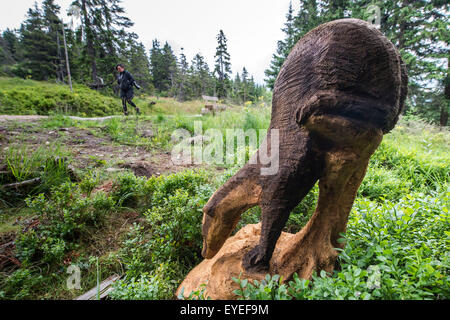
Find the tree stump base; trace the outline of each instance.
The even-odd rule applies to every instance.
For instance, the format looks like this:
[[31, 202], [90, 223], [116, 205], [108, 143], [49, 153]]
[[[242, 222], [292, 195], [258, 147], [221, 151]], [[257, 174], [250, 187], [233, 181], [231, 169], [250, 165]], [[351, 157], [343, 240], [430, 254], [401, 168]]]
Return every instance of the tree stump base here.
[[[261, 224], [248, 225], [243, 228], [235, 235], [227, 240], [219, 252], [211, 259], [206, 259], [191, 271], [183, 282], [179, 287], [176, 293], [178, 297], [184, 287], [183, 294], [186, 299], [191, 293], [200, 290], [202, 285], [206, 285], [205, 295], [214, 300], [236, 300], [237, 298], [233, 291], [239, 289], [239, 285], [231, 279], [234, 277], [252, 281], [256, 280], [260, 281], [264, 279], [267, 274], [273, 275], [278, 274], [285, 280], [291, 279], [296, 272], [301, 277], [310, 278], [314, 268], [319, 266], [310, 259], [292, 259], [284, 254], [294, 247], [298, 250], [299, 243], [294, 241], [296, 239], [302, 239], [301, 235], [302, 231], [297, 234], [282, 233], [277, 244], [270, 264], [270, 268], [268, 272], [260, 273], [247, 273], [242, 266], [242, 261], [244, 256], [259, 243], [261, 231]], [[329, 252], [331, 265], [324, 265], [320, 267], [332, 270], [337, 252], [333, 250]], [[313, 256], [312, 249], [305, 246], [302, 248], [310, 253], [309, 256]], [[289, 261], [285, 261], [287, 257]], [[305, 261], [307, 265], [305, 269]]]

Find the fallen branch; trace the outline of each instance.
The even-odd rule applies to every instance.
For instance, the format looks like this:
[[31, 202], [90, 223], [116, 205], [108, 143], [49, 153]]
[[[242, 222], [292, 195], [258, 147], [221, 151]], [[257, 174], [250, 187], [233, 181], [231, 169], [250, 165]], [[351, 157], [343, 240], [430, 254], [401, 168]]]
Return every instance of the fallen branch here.
[[5, 266], [8, 261], [16, 266], [20, 267], [21, 266], [21, 262], [16, 258], [12, 256], [8, 256], [0, 254], [0, 264], [1, 268], [0, 269], [3, 269]]
[[14, 241], [11, 241], [11, 242], [4, 244], [0, 245], [0, 253], [4, 253], [2, 252], [8, 247], [14, 245]]
[[[120, 279], [120, 276], [116, 275], [110, 277], [104, 281], [100, 284], [98, 289], [100, 294], [100, 300], [104, 299], [113, 289], [112, 286], [113, 283]], [[75, 299], [76, 300], [96, 300], [97, 298], [97, 287], [94, 287], [93, 289]]]
[[3, 184], [2, 188], [6, 189], [17, 188], [15, 189], [24, 187], [37, 185], [37, 184], [41, 183], [41, 178], [36, 178], [34, 179], [16, 183], [4, 185]]

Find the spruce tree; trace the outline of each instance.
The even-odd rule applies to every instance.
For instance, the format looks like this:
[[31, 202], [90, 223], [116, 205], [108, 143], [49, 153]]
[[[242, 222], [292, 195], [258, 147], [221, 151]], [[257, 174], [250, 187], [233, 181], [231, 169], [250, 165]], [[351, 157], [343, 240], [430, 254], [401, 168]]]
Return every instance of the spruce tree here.
[[126, 30], [134, 24], [125, 16], [125, 12], [121, 4], [122, 0], [76, 0], [71, 4], [79, 10], [81, 21], [81, 38], [78, 40], [82, 42], [82, 55], [83, 59], [80, 62], [89, 68], [90, 77], [94, 84], [101, 84], [102, 80], [113, 75], [114, 67], [118, 61], [118, 57], [123, 54], [130, 38], [137, 39], [137, 35], [131, 33]]
[[129, 18], [125, 16], [124, 8], [121, 5], [122, 0], [98, 0], [98, 4], [96, 8], [95, 18], [93, 22], [96, 34], [96, 39], [95, 43], [98, 57], [98, 66], [99, 72], [103, 77], [106, 75], [110, 75], [112, 69], [119, 61], [118, 56], [134, 47], [139, 45], [135, 40], [139, 37], [135, 34], [127, 31], [133, 24]]
[[175, 88], [175, 80], [177, 68], [177, 60], [170, 45], [166, 42], [162, 49], [160, 43], [156, 38], [153, 42], [152, 48], [150, 52], [150, 62], [151, 72], [153, 80], [153, 85], [159, 92], [166, 93], [173, 88]]
[[2, 36], [6, 50], [10, 53], [11, 57], [15, 62], [20, 62], [23, 58], [23, 52], [22, 47], [19, 42], [19, 38], [17, 30], [12, 30], [8, 28], [2, 33]]
[[244, 104], [247, 100], [248, 101], [250, 88], [249, 81], [250, 81], [248, 72], [245, 67], [243, 67], [242, 74], [242, 84], [241, 95], [242, 101]]
[[381, 12], [381, 30], [394, 44], [399, 50], [408, 70], [409, 80], [409, 98], [407, 102], [407, 111], [422, 115], [442, 125], [447, 125], [449, 101], [445, 97], [445, 82], [448, 72], [448, 55], [449, 49], [448, 45], [450, 38], [448, 30], [448, 23], [450, 7], [447, 1], [425, 0], [415, 1], [407, 0], [372, 1], [363, 0], [355, 0], [352, 5], [353, 18], [367, 19], [369, 14], [366, 9], [371, 4], [377, 5]]
[[199, 52], [194, 57], [191, 63], [192, 69], [192, 89], [194, 98], [199, 98], [203, 95], [212, 94], [214, 85], [214, 81], [211, 76], [210, 72], [209, 67], [204, 58]]
[[262, 87], [258, 89], [258, 87], [255, 83], [254, 77], [252, 76], [251, 76], [247, 84], [247, 97], [248, 101], [252, 101], [253, 102], [257, 101], [258, 97], [261, 95], [260, 92], [262, 89]]
[[46, 31], [46, 27], [41, 10], [36, 3], [35, 3], [33, 8], [28, 9], [27, 18], [20, 28], [21, 38], [21, 42], [24, 52], [24, 61], [22, 62], [22, 66], [33, 79], [40, 80], [47, 80], [55, 74], [55, 69], [54, 62], [57, 58], [56, 53], [53, 49], [54, 47], [54, 43], [52, 39]]
[[49, 41], [49, 45], [48, 50], [50, 55], [54, 57], [54, 71], [57, 79], [62, 82], [64, 81], [64, 63], [62, 47], [63, 45], [63, 39], [61, 39], [61, 34], [62, 22], [58, 16], [60, 12], [60, 6], [56, 4], [54, 0], [44, 0], [42, 4], [42, 11], [44, 24], [47, 30], [46, 31]]
[[296, 36], [294, 26], [294, 13], [292, 5], [292, 2], [290, 2], [288, 12], [286, 15], [287, 20], [283, 29], [282, 30], [285, 34], [285, 39], [278, 41], [276, 53], [272, 57], [272, 59], [269, 68], [265, 70], [266, 80], [265, 80], [269, 88], [273, 90], [276, 79], [281, 68], [290, 51], [294, 45]]
[[80, 11], [81, 15], [82, 26], [85, 39], [81, 40], [86, 42], [83, 48], [83, 61], [86, 65], [90, 65], [90, 70], [91, 78], [94, 83], [98, 83], [98, 71], [95, 46], [95, 36], [96, 34], [93, 25], [93, 20], [95, 16], [95, 11], [98, 0], [75, 0], [71, 5], [78, 7]]
[[350, 6], [351, 0], [325, 0], [327, 1], [322, 1], [322, 12], [323, 10], [322, 20], [326, 22], [349, 17], [350, 11]]
[[229, 91], [230, 83], [231, 65], [229, 52], [228, 54], [227, 39], [222, 29], [217, 36], [218, 45], [216, 49], [215, 60], [215, 67], [214, 71], [216, 78], [216, 94], [219, 98], [223, 98], [227, 97]]
[[0, 65], [13, 65], [15, 62], [13, 55], [9, 47], [7, 42], [4, 38], [3, 34], [1, 35], [0, 36]]
[[186, 85], [188, 81], [188, 72], [189, 66], [186, 57], [184, 53], [184, 48], [181, 48], [181, 52], [179, 60], [179, 64], [177, 76], [177, 97], [178, 101], [182, 102], [185, 101], [187, 93], [187, 87]]
[[11, 76], [15, 75], [22, 76], [20, 69], [14, 68], [18, 62], [22, 60], [21, 47], [19, 43], [19, 39], [14, 30], [6, 29], [0, 36], [0, 66], [3, 66], [0, 70], [0, 75], [4, 75]]
[[242, 87], [242, 83], [241, 78], [239, 72], [237, 72], [235, 77], [233, 81], [232, 88], [232, 93], [233, 101], [238, 104], [242, 103], [241, 97]]
[[162, 51], [162, 66], [163, 76], [163, 90], [170, 90], [175, 88], [175, 81], [177, 73], [177, 59], [170, 45], [166, 41]]
[[161, 91], [162, 84], [162, 72], [161, 68], [162, 58], [162, 54], [160, 46], [160, 42], [156, 39], [152, 41], [152, 47], [150, 51], [150, 70], [151, 70], [153, 86], [159, 91]]

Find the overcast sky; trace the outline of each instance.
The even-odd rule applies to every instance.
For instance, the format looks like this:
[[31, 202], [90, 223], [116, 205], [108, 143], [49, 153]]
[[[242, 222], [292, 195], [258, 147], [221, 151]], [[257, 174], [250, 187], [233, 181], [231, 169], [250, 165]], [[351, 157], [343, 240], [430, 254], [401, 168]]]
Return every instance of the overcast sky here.
[[[264, 71], [269, 65], [272, 55], [276, 49], [277, 41], [283, 38], [282, 28], [284, 23], [290, 0], [144, 0], [123, 0], [123, 5], [128, 16], [136, 25], [131, 29], [138, 34], [141, 42], [150, 50], [152, 42], [155, 37], [162, 42], [168, 41], [178, 55], [182, 46], [189, 61], [199, 51], [205, 58], [213, 69], [215, 49], [217, 45], [216, 36], [222, 28], [228, 40], [228, 47], [231, 58], [233, 75], [245, 66], [258, 83], [262, 84], [264, 79]], [[17, 0], [9, 3], [7, 9], [3, 8], [0, 23], [0, 31], [9, 28], [18, 28], [25, 17], [28, 8], [32, 6], [35, 0]], [[55, 0], [61, 7], [61, 12], [65, 13], [72, 0]], [[298, 1], [293, 1], [295, 9]]]

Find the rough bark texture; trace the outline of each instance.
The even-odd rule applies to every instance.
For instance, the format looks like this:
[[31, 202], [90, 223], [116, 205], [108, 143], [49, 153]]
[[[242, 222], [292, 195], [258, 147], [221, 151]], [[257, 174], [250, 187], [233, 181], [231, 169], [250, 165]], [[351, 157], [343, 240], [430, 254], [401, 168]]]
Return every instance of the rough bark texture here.
[[[214, 299], [227, 299], [233, 297], [232, 292], [236, 288], [230, 278], [243, 272], [244, 278], [259, 279], [267, 273], [284, 275], [284, 279], [290, 279], [295, 272], [301, 277], [309, 279], [314, 270], [332, 271], [336, 260], [339, 234], [345, 232], [349, 214], [359, 187], [365, 175], [369, 159], [381, 142], [384, 134], [393, 129], [403, 108], [407, 92], [407, 73], [396, 48], [375, 28], [363, 21], [354, 19], [343, 19], [324, 24], [310, 32], [298, 42], [282, 67], [275, 85], [272, 112], [272, 119], [267, 138], [270, 151], [271, 129], [280, 130], [279, 172], [272, 176], [261, 176], [261, 164], [247, 164], [211, 197], [204, 209], [203, 230], [204, 243], [203, 256], [207, 259], [191, 272], [180, 287], [184, 287], [187, 295], [203, 283], [207, 283], [207, 294]], [[305, 228], [295, 235], [281, 234], [291, 211], [304, 197], [318, 180], [320, 189], [319, 200], [315, 213]], [[232, 238], [228, 239], [244, 211], [258, 204], [262, 210], [262, 227], [248, 226]]]

